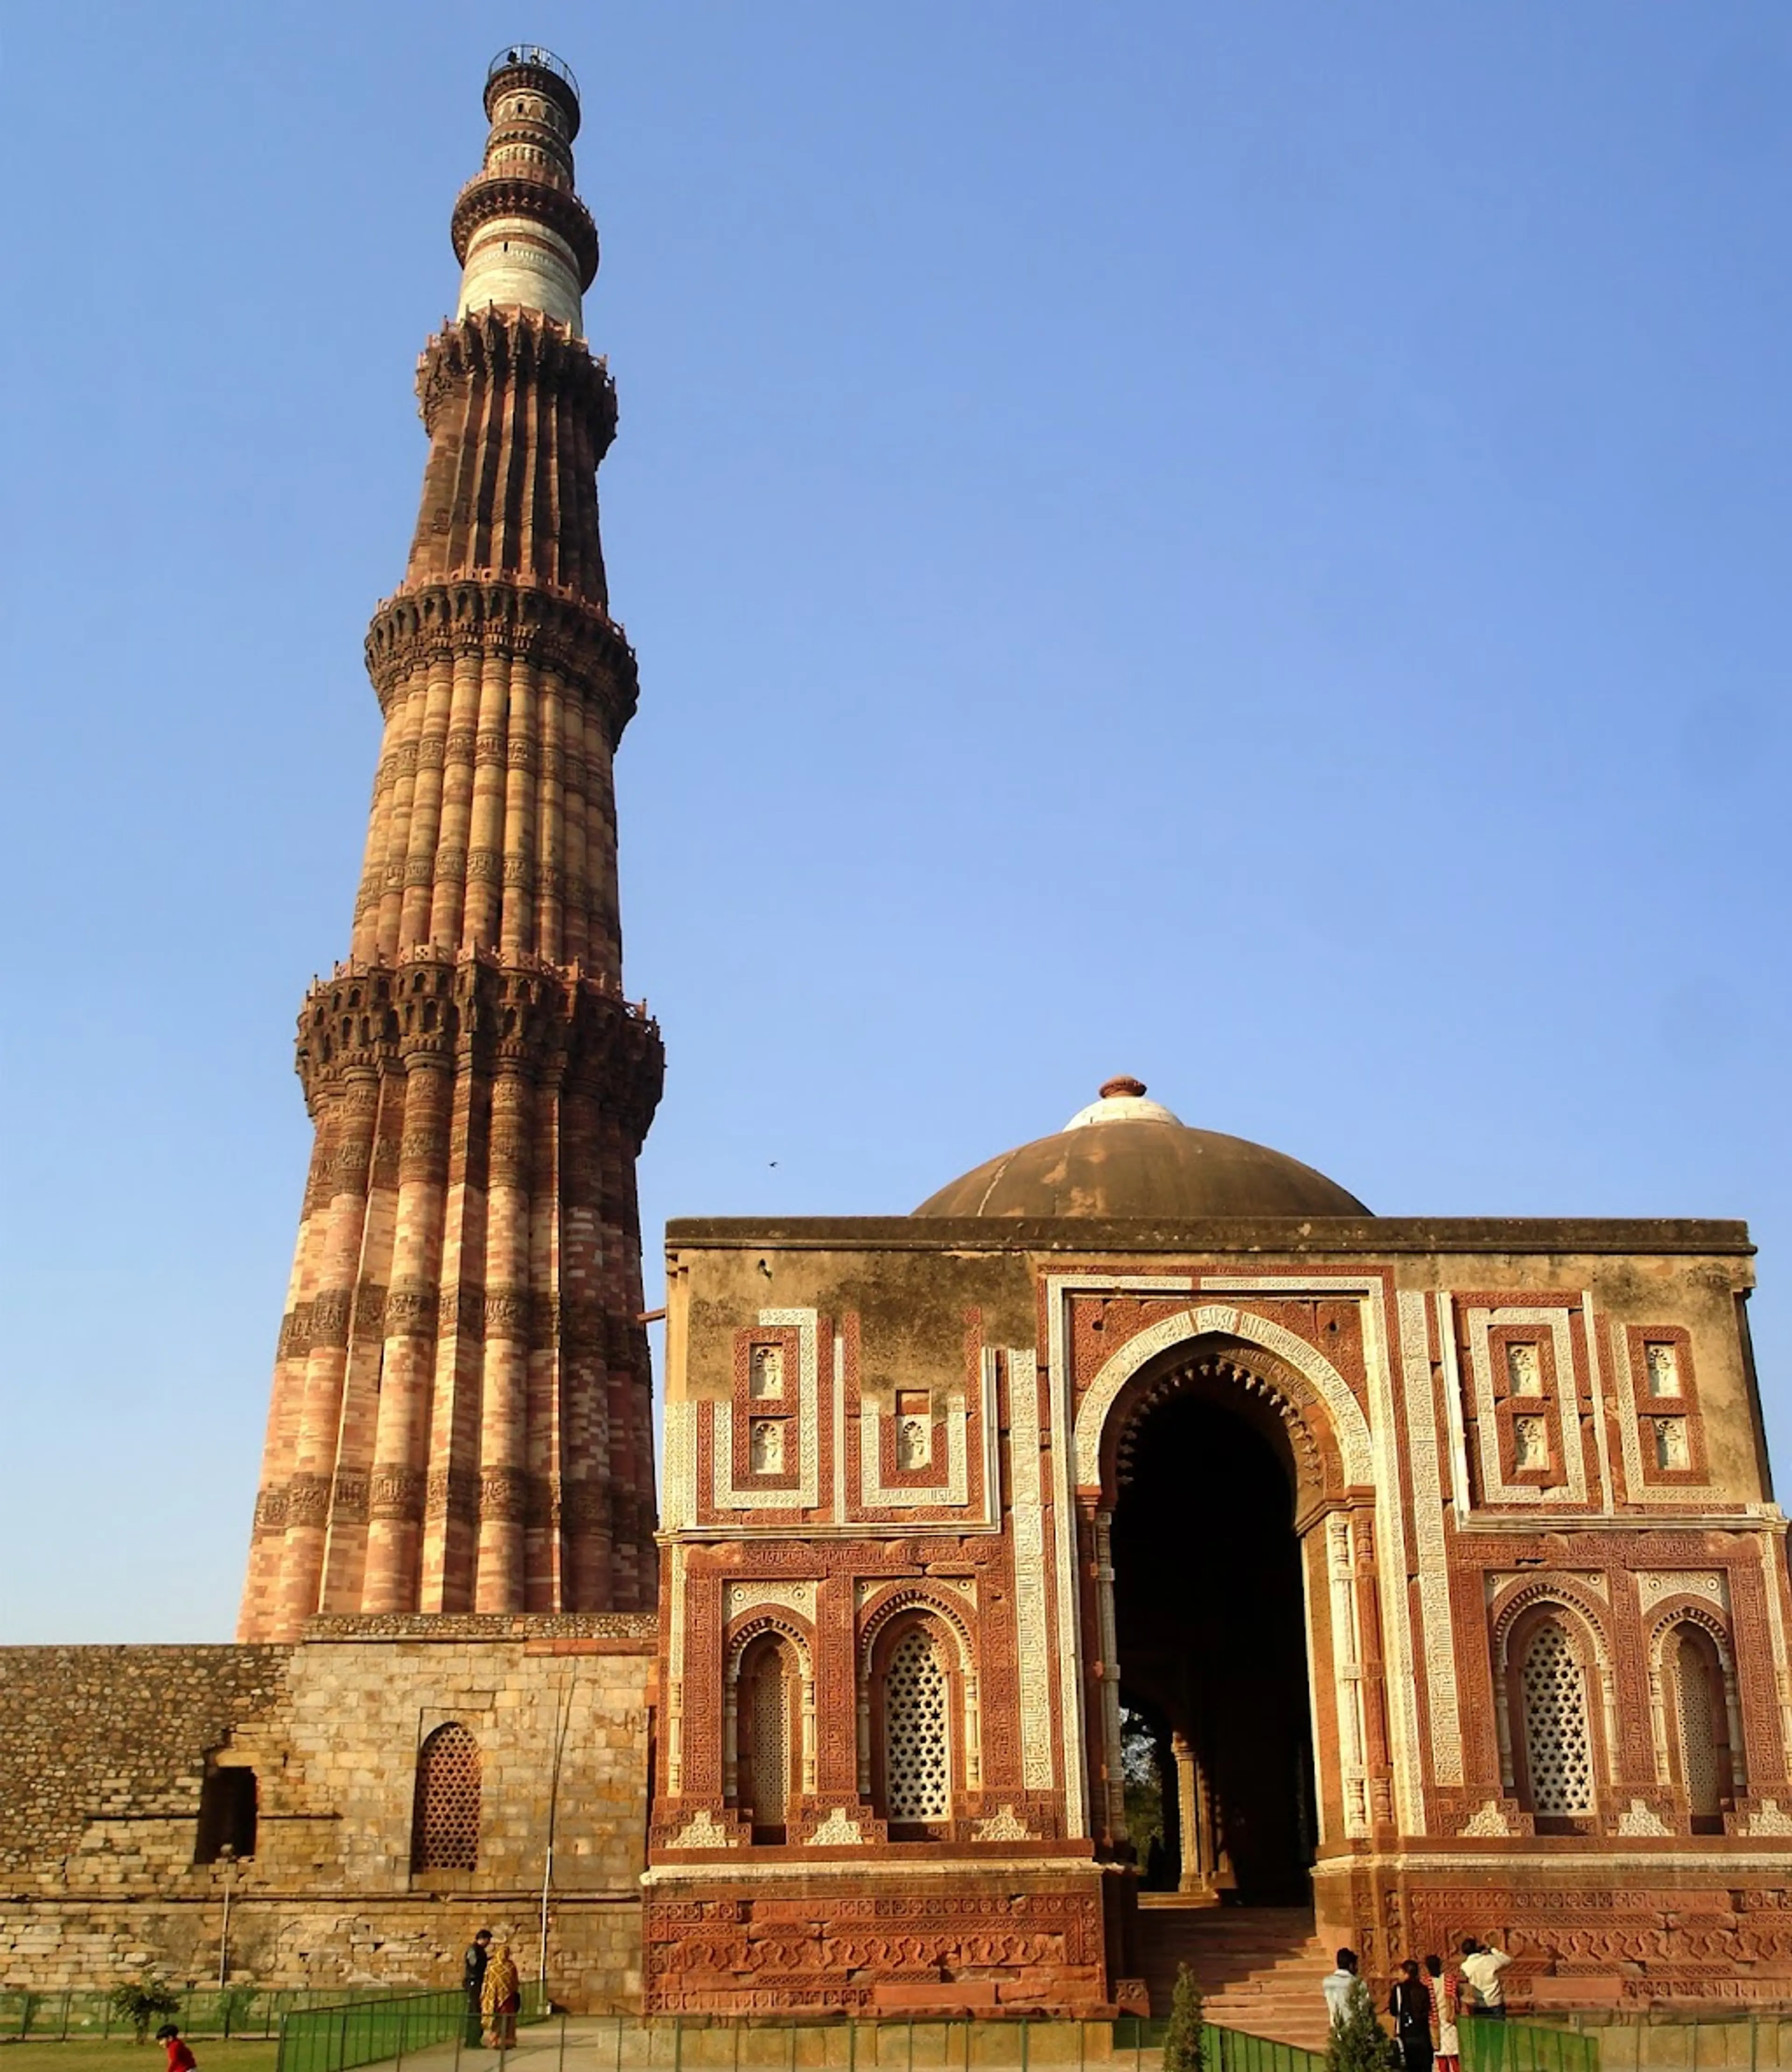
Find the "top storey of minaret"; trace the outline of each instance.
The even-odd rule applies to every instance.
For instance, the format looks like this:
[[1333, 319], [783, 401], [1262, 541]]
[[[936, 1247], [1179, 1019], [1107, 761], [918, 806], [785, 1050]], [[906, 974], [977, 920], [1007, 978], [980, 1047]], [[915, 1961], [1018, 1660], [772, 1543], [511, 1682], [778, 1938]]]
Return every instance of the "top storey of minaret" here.
[[542, 312], [583, 336], [582, 296], [598, 269], [598, 242], [592, 217], [576, 194], [571, 145], [581, 122], [577, 83], [566, 64], [540, 46], [518, 43], [499, 51], [490, 67], [483, 101], [491, 125], [482, 170], [458, 195], [452, 220], [453, 245], [464, 270], [457, 317], [494, 305]]

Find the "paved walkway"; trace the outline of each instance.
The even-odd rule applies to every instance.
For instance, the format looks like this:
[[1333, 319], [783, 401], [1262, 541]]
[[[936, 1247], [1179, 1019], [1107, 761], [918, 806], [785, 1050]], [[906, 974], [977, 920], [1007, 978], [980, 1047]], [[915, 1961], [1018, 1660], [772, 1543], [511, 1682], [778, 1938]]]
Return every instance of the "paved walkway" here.
[[1161, 2043], [1116, 2047], [1112, 2022], [890, 2021], [796, 2025], [775, 2021], [697, 2025], [693, 2023], [573, 2015], [519, 2029], [516, 2049], [503, 2054], [453, 2044], [432, 2046], [368, 2072], [1076, 2072], [1085, 2065], [1123, 2072], [1156, 2072], [1161, 2062]]

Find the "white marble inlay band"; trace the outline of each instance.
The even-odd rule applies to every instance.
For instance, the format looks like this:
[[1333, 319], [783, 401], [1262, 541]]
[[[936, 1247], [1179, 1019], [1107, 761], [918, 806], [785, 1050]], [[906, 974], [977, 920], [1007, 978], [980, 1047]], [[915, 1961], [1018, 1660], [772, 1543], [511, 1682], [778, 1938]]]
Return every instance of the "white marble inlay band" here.
[[1398, 1296], [1403, 1371], [1408, 1408], [1409, 1449], [1412, 1467], [1414, 1533], [1417, 1560], [1421, 1637], [1429, 1718], [1432, 1773], [1439, 1786], [1458, 1786], [1463, 1782], [1461, 1735], [1442, 1514], [1443, 1498], [1436, 1446], [1436, 1397], [1429, 1353], [1428, 1305], [1423, 1292], [1408, 1291]]

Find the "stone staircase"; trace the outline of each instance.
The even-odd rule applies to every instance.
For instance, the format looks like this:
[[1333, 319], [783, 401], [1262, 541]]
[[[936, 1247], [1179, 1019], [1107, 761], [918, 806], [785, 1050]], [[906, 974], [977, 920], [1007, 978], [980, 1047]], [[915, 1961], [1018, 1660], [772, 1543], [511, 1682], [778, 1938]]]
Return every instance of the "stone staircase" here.
[[1334, 1955], [1315, 1936], [1310, 1909], [1190, 1906], [1172, 1893], [1140, 1896], [1136, 1953], [1154, 2015], [1168, 2014], [1179, 1963], [1187, 1963], [1203, 1992], [1206, 2019], [1221, 2025], [1316, 2050], [1324, 2049], [1329, 2029], [1321, 1982], [1333, 1968]]

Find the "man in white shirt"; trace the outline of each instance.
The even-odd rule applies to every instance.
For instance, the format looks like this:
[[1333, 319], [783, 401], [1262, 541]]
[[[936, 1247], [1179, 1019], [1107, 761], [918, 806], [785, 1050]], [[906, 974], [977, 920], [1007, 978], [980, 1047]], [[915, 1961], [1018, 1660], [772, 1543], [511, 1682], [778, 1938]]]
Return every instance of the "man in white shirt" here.
[[1358, 1981], [1358, 1956], [1354, 1951], [1346, 1947], [1336, 1951], [1336, 1968], [1321, 1981], [1331, 2027], [1336, 2028], [1342, 2021], [1352, 1988]]
[[1506, 2013], [1502, 1974], [1510, 1961], [1510, 1956], [1470, 1938], [1462, 1942], [1461, 1971], [1476, 1994], [1475, 2014], [1480, 2017], [1504, 2020]]

